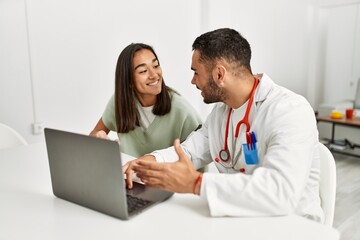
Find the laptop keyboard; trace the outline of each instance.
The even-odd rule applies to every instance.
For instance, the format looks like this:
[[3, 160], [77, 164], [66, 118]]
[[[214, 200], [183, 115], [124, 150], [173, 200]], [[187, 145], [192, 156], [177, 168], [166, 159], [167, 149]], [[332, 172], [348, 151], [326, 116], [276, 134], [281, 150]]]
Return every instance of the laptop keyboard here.
[[148, 205], [152, 203], [152, 201], [147, 200], [143, 199], [127, 194], [127, 203], [129, 215], [130, 214], [134, 212], [138, 211], [142, 209]]

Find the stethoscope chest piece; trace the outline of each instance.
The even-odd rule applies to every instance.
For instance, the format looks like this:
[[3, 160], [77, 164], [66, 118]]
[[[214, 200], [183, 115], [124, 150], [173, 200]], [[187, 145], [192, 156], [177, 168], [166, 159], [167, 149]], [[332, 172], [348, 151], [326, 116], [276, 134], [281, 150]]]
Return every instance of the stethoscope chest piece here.
[[227, 162], [230, 158], [230, 154], [228, 150], [227, 149], [223, 149], [219, 152], [219, 156], [220, 158], [223, 162]]

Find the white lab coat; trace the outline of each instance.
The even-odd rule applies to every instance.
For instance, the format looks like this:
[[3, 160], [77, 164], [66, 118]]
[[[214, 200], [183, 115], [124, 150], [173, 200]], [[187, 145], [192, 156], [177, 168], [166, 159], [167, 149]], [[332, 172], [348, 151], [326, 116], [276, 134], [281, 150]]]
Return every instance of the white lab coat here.
[[[220, 173], [234, 173], [232, 174], [204, 173], [201, 188], [200, 196], [207, 201], [212, 216], [264, 216], [285, 215], [293, 213], [304, 216], [321, 222], [323, 218], [319, 195], [319, 171], [318, 134], [314, 112], [305, 98], [275, 84], [267, 75], [263, 74], [256, 91], [249, 118], [251, 129], [256, 135], [259, 160], [259, 165], [246, 165], [241, 146], [245, 141], [245, 125], [241, 125], [239, 138], [234, 149], [235, 139], [234, 134], [237, 123], [243, 118], [247, 106], [246, 102], [242, 107], [233, 110], [229, 129], [228, 146], [231, 157], [235, 156], [238, 161], [234, 168], [227, 168], [223, 166], [231, 162], [221, 164], [214, 161], [218, 156], [220, 150], [224, 148], [225, 131], [229, 108], [223, 103], [217, 103], [200, 130], [192, 133], [182, 145], [183, 149], [191, 159], [194, 165], [199, 168], [213, 161]], [[172, 162], [178, 159], [173, 147], [153, 152], [158, 161]], [[239, 172], [239, 168], [245, 168], [244, 174]]]

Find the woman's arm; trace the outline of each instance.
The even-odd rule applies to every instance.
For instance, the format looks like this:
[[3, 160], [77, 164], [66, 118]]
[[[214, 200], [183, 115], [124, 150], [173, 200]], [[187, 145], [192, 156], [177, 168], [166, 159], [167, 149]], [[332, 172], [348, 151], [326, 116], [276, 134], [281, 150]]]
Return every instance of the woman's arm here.
[[94, 129], [91, 131], [89, 135], [92, 136], [100, 138], [109, 139], [108, 134], [110, 131], [105, 125], [102, 119], [103, 118], [100, 118]]

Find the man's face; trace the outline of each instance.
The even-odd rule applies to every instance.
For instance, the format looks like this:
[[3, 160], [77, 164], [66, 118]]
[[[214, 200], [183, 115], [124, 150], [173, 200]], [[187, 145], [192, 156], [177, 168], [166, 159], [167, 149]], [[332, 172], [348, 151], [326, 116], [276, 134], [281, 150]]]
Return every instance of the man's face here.
[[193, 84], [200, 90], [205, 103], [210, 104], [208, 103], [222, 102], [226, 99], [226, 95], [224, 91], [217, 85], [213, 78], [212, 73], [207, 70], [205, 64], [202, 62], [200, 62], [200, 56], [199, 52], [196, 50], [193, 52], [191, 68], [194, 72], [194, 75], [191, 82]]

